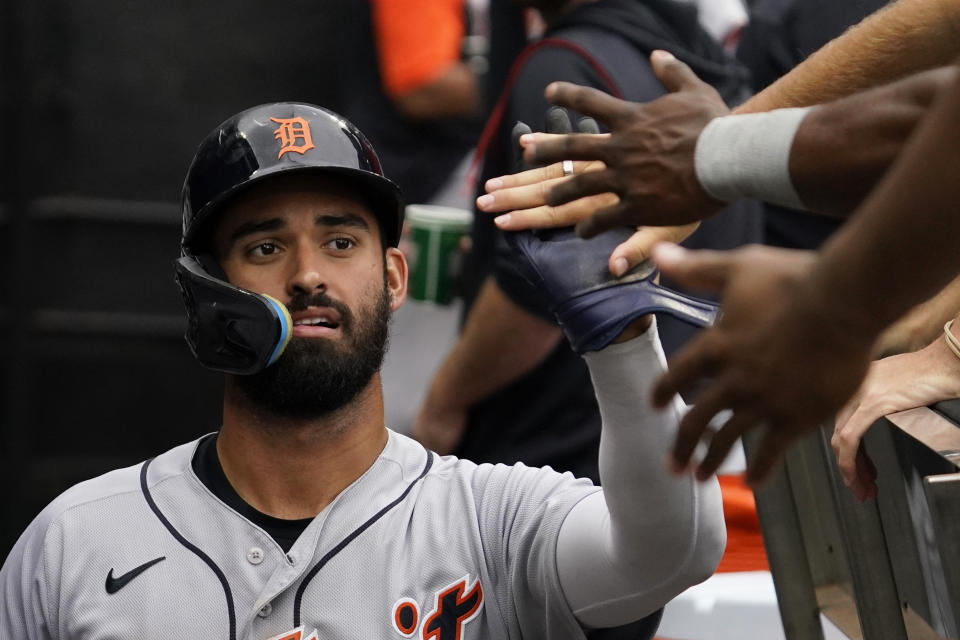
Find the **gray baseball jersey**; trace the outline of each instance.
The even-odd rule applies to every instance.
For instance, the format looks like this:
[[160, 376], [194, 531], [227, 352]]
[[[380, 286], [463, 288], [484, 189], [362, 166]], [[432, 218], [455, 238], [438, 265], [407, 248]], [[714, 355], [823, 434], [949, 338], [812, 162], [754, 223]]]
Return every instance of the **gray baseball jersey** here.
[[393, 432], [376, 463], [316, 517], [287, 554], [261, 529], [225, 505], [202, 484], [190, 465], [197, 442], [183, 445], [138, 466], [115, 471], [73, 487], [49, 505], [23, 534], [0, 573], [0, 636], [1, 640], [70, 639], [98, 640], [195, 639], [306, 640], [315, 632], [317, 638], [421, 638], [425, 640], [458, 640], [472, 638], [585, 638], [564, 597], [556, 570], [555, 549], [561, 522], [574, 505], [599, 489], [568, 474], [523, 466], [483, 465], [434, 455], [412, 440]]

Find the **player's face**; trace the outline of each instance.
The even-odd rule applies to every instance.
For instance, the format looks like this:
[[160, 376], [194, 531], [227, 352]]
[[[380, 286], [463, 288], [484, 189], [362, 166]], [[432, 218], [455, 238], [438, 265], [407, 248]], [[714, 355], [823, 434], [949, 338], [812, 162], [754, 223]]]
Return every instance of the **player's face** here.
[[255, 375], [234, 378], [239, 389], [257, 406], [279, 416], [298, 418], [321, 417], [347, 404], [368, 385], [381, 364], [386, 346], [389, 314], [401, 304], [406, 288], [406, 263], [397, 249], [382, 250], [377, 221], [362, 200], [336, 185], [301, 179], [285, 179], [249, 193], [225, 212], [214, 236], [215, 249], [229, 281], [248, 290], [273, 296], [288, 306], [294, 323], [292, 340], [276, 364]]
[[[376, 219], [364, 201], [349, 190], [329, 180], [294, 176], [274, 180], [252, 190], [225, 211], [214, 235], [215, 250], [229, 281], [248, 290], [272, 296], [287, 305], [294, 321], [293, 337], [339, 340], [345, 333], [336, 307], [342, 305], [355, 310], [362, 300], [387, 287], [391, 312], [399, 307], [406, 292], [406, 263], [401, 253], [393, 247], [383, 251]], [[304, 299], [321, 294], [334, 304], [330, 307], [310, 305], [303, 309]]]

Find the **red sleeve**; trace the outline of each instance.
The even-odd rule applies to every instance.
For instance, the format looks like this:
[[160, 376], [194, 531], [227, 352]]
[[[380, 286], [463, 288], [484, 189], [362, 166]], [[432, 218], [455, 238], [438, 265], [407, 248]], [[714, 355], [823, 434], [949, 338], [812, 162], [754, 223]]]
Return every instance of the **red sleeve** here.
[[464, 0], [370, 0], [374, 32], [384, 89], [391, 96], [401, 95], [430, 82], [459, 59], [462, 40], [464, 36]]

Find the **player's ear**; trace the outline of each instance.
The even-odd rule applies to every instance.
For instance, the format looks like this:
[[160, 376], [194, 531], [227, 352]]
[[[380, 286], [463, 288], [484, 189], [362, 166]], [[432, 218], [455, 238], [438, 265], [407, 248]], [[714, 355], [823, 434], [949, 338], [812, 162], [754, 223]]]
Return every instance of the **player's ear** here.
[[385, 264], [386, 284], [390, 298], [390, 303], [391, 311], [396, 311], [402, 304], [406, 296], [407, 288], [408, 266], [404, 255], [399, 249], [392, 247], [388, 247], [385, 251]]

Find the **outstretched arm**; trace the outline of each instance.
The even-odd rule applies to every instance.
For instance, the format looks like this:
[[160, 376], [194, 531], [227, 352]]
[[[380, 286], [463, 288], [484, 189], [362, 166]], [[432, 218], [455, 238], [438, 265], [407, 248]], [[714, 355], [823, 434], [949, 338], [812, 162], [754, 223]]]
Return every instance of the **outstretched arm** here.
[[[542, 164], [571, 159], [603, 163], [603, 167], [553, 185], [543, 201], [554, 208], [599, 194], [616, 195], [618, 200], [579, 222], [578, 230], [586, 237], [618, 225], [677, 224], [702, 219], [718, 211], [727, 202], [746, 196], [838, 215], [847, 215], [883, 175], [929, 107], [935, 95], [958, 75], [955, 67], [933, 70], [805, 111], [778, 111], [762, 114], [730, 115], [718, 96], [684, 64], [664, 52], [655, 52], [651, 59], [655, 73], [672, 93], [650, 103], [629, 103], [588, 88], [559, 82], [547, 87], [550, 100], [576, 109], [606, 123], [612, 133], [600, 136], [531, 134], [521, 139], [528, 161]], [[502, 211], [498, 203], [507, 197], [494, 182], [492, 198], [480, 207], [486, 211]], [[519, 229], [520, 219], [500, 226], [505, 229]]]
[[920, 350], [941, 335], [944, 323], [954, 317], [960, 309], [960, 275], [933, 297], [919, 304], [885, 330], [878, 341], [876, 353], [879, 357], [883, 357]]
[[848, 223], [827, 242], [820, 256], [754, 248], [717, 255], [704, 252], [654, 251], [654, 258], [663, 271], [688, 286], [697, 283], [724, 292], [725, 315], [716, 326], [701, 333], [674, 357], [671, 369], [656, 386], [655, 402], [666, 407], [673, 395], [709, 374], [713, 380], [699, 396], [697, 406], [683, 419], [674, 452], [676, 466], [686, 467], [712, 416], [721, 409], [733, 409], [735, 418], [710, 439], [709, 452], [699, 471], [705, 475], [715, 470], [737, 435], [755, 427], [766, 431], [747, 477], [755, 481], [765, 477], [791, 442], [834, 414], [854, 394], [866, 373], [873, 347], [880, 333], [910, 307], [934, 294], [959, 273], [960, 195], [956, 188], [956, 167], [960, 165], [960, 81], [956, 77], [942, 93], [886, 176]]
[[[824, 247], [822, 257], [814, 271], [810, 289], [823, 293], [822, 303], [831, 307], [843, 305], [857, 318], [850, 323], [876, 335], [910, 307], [934, 295], [960, 272], [960, 254], [957, 250], [957, 239], [960, 235], [960, 216], [956, 215], [960, 201], [956, 185], [956, 169], [960, 164], [960, 75], [954, 73], [949, 85], [937, 98], [932, 109], [886, 176], [848, 223]], [[914, 271], [909, 265], [923, 265]]]
[[[872, 363], [866, 378], [860, 389], [836, 418], [835, 429], [831, 442], [843, 480], [857, 499], [862, 500], [876, 496], [875, 471], [867, 453], [861, 446], [861, 438], [879, 419], [892, 413], [929, 405], [947, 399], [960, 397], [960, 355], [953, 353], [945, 335], [941, 335], [920, 351], [892, 356]], [[942, 329], [955, 337], [960, 335], [960, 324], [954, 320], [950, 327]]]
[[736, 109], [736, 113], [750, 113], [782, 108], [808, 106], [827, 102], [887, 83], [920, 71], [949, 64], [960, 54], [960, 3], [956, 0], [899, 0], [876, 12], [825, 45], [788, 73]]
[[950, 66], [919, 73], [891, 84], [862, 92], [812, 109], [802, 121], [790, 149], [789, 174], [805, 209], [847, 217], [882, 177], [928, 110], [939, 91], [948, 86], [957, 75], [958, 68]]
[[[560, 531], [557, 549], [558, 570], [565, 597], [581, 623], [598, 628], [622, 624], [653, 612], [686, 588], [707, 578], [716, 569], [725, 545], [725, 531], [719, 487], [715, 479], [701, 484], [688, 477], [673, 477], [663, 469], [663, 458], [674, 435], [683, 406], [678, 401], [663, 412], [652, 410], [647, 401], [654, 381], [666, 368], [655, 327], [637, 337], [586, 355], [603, 420], [603, 429], [600, 450], [600, 469], [603, 491], [579, 502], [567, 516]], [[649, 317], [631, 326], [635, 333]]]

